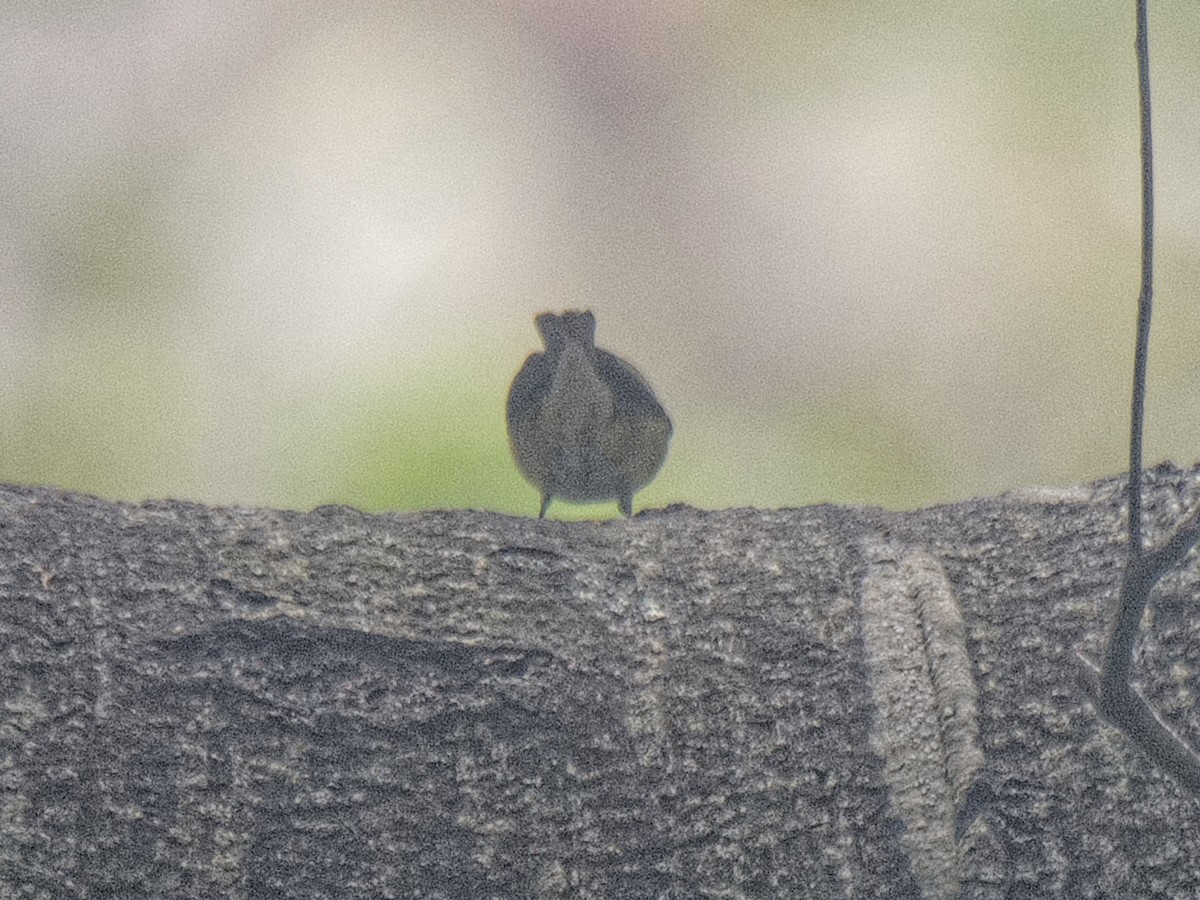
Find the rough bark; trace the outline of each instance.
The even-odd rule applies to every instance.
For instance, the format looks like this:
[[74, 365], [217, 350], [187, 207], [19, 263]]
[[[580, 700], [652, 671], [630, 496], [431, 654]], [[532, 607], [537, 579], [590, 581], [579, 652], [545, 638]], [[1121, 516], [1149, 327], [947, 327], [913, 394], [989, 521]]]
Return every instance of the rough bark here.
[[[541, 522], [470, 510], [375, 516], [336, 506], [305, 513], [159, 502], [126, 505], [48, 489], [0, 487], [0, 897], [506, 897], [1183, 897], [1200, 893], [1200, 804], [1096, 715], [1077, 677], [1076, 650], [1097, 653], [1124, 561], [1121, 478], [1069, 490], [1032, 490], [904, 514], [861, 508], [699, 511], [681, 506], [606, 523]], [[1137, 679], [1167, 720], [1193, 744], [1200, 742], [1200, 607], [1192, 560], [1156, 590], [1138, 648]], [[1147, 514], [1152, 537], [1200, 500], [1200, 474], [1163, 467], [1148, 474]]]

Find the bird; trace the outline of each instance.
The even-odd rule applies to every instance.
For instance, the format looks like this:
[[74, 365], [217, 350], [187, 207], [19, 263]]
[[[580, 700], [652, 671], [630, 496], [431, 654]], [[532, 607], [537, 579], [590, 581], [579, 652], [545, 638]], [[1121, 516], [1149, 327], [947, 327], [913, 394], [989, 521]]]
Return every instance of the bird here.
[[538, 519], [544, 518], [554, 497], [578, 504], [615, 499], [623, 516], [632, 516], [633, 494], [651, 482], [665, 461], [673, 427], [669, 417], [643, 376], [626, 360], [595, 346], [595, 318], [590, 310], [565, 310], [561, 314], [539, 313], [534, 320], [546, 350], [529, 355], [512, 381], [507, 400], [507, 426], [511, 450], [520, 473], [542, 493]]

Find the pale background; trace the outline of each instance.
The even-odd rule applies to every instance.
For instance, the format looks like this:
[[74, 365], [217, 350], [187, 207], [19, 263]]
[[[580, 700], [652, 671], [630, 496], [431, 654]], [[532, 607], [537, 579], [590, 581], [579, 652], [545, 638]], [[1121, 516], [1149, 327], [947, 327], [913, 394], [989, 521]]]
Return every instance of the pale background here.
[[[538, 497], [514, 470], [502, 421], [507, 382], [538, 343], [531, 319], [540, 309], [593, 308], [601, 344], [634, 362], [655, 386], [677, 429], [667, 466], [635, 505], [796, 505], [824, 501], [910, 507], [1036, 484], [1070, 484], [1124, 468], [1138, 262], [1138, 159], [1132, 1], [952, 0], [913, 2], [579, 2], [446, 0], [364, 3], [105, 0], [64, 4], [4, 3], [0, 23], [0, 481], [61, 485], [122, 499], [166, 497], [299, 508], [337, 501], [369, 509], [468, 506], [535, 514]], [[1200, 17], [1195, 0], [1151, 4], [1158, 199], [1158, 272], [1146, 459], [1200, 457]], [[557, 515], [611, 515], [612, 505], [555, 509]]]

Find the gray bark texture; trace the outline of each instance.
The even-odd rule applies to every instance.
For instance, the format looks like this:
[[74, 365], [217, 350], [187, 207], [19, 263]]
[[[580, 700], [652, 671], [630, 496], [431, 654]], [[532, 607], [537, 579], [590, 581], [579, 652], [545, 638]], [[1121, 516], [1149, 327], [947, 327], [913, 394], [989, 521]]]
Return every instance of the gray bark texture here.
[[[1079, 678], [1078, 650], [1097, 657], [1124, 561], [1123, 478], [1064, 490], [1036, 489], [913, 512], [831, 507], [702, 511], [681, 506], [605, 523], [561, 523], [464, 510], [375, 515], [329, 506], [308, 513], [161, 502], [117, 503], [46, 488], [0, 487], [0, 898], [287, 898], [1200, 897], [1200, 804], [1097, 715]], [[1155, 590], [1137, 647], [1136, 679], [1162, 716], [1194, 746], [1200, 743], [1200, 577], [1193, 556]], [[1200, 499], [1200, 474], [1164, 466], [1147, 473], [1147, 535], [1157, 540]]]

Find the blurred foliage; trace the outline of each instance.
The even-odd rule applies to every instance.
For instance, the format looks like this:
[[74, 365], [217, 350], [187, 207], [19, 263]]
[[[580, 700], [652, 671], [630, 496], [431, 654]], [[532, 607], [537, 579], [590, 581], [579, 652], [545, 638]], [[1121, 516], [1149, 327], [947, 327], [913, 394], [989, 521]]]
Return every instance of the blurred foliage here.
[[[477, 5], [452, 1], [331, 10], [308, 2], [240, 7], [14, 5], [0, 13], [6, 155], [0, 184], [0, 480], [54, 484], [124, 499], [170, 495], [209, 502], [306, 506], [339, 501], [372, 510], [470, 506], [534, 515], [539, 501], [509, 459], [502, 412], [509, 379], [537, 344], [531, 316], [540, 309], [595, 308], [600, 342], [642, 368], [674, 419], [675, 437], [665, 468], [634, 505], [796, 505], [823, 501], [909, 507], [1036, 483], [1085, 481], [1123, 468], [1138, 255], [1136, 103], [1129, 4], [863, 3]], [[1191, 0], [1155, 3], [1151, 23], [1158, 185], [1158, 291], [1150, 370], [1147, 458], [1196, 459], [1200, 263], [1200, 19]], [[616, 506], [554, 503], [553, 518], [609, 517]]]

